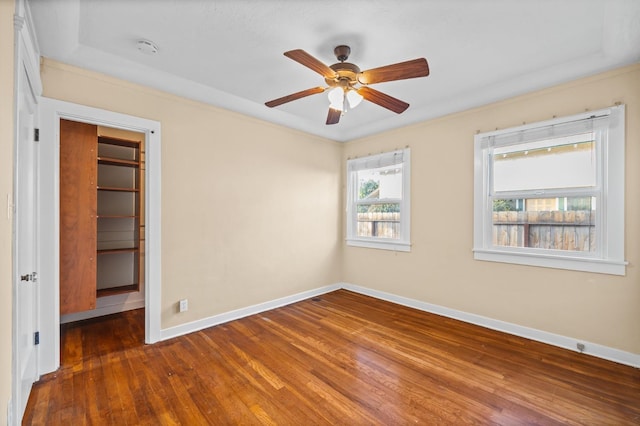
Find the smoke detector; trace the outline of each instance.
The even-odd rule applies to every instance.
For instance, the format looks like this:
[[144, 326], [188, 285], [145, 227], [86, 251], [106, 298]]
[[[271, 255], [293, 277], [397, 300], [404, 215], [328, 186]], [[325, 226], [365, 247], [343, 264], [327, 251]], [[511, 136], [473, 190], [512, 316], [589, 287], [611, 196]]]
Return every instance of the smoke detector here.
[[158, 48], [156, 44], [151, 41], [142, 39], [144, 40], [138, 40], [137, 45], [138, 49], [142, 52], [150, 55], [154, 54], [158, 52]]

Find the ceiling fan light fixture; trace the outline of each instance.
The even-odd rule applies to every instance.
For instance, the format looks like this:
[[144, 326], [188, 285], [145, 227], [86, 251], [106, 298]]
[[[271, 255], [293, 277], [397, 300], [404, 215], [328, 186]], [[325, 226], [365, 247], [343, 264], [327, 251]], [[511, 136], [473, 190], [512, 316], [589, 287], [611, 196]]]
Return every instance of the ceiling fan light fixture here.
[[359, 94], [356, 90], [352, 89], [351, 89], [347, 91], [346, 96], [350, 109], [353, 109], [359, 105], [363, 99], [363, 96]]
[[328, 96], [330, 103], [330, 107], [334, 109], [346, 112], [348, 105], [348, 109], [353, 109], [360, 104], [363, 99], [363, 96], [359, 94], [356, 90], [351, 88], [335, 87], [328, 92]]
[[337, 110], [344, 111], [344, 89], [341, 87], [335, 87], [328, 92], [328, 98], [330, 102], [330, 107]]

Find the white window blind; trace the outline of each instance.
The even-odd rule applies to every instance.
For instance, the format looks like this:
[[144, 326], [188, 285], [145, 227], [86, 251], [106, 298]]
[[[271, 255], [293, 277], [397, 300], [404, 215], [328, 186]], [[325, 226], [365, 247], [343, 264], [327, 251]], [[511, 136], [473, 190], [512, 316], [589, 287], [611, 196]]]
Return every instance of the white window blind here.
[[348, 160], [347, 168], [348, 172], [360, 171], [360, 170], [380, 168], [399, 164], [403, 164], [404, 152], [402, 149], [397, 151], [389, 152], [365, 157], [352, 159]]

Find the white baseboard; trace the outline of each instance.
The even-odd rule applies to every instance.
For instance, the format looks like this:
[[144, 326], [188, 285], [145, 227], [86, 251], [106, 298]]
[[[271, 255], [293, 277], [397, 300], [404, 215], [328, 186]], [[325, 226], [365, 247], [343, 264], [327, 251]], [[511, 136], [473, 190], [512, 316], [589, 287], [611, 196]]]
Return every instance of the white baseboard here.
[[347, 283], [342, 283], [339, 287], [358, 293], [405, 306], [447, 317], [495, 330], [537, 341], [577, 352], [577, 343], [585, 345], [582, 353], [634, 367], [640, 368], [640, 355], [601, 345], [577, 339], [518, 325], [437, 305]]
[[499, 331], [577, 352], [577, 343], [585, 345], [582, 353], [633, 367], [640, 368], [640, 355], [605, 346], [598, 344], [514, 324], [425, 302], [348, 283], [337, 283], [331, 285], [243, 308], [161, 330], [161, 340], [165, 340], [266, 311], [340, 289], [344, 289], [401, 305]]
[[337, 290], [341, 288], [340, 283], [326, 286], [285, 297], [262, 303], [209, 317], [161, 330], [161, 340], [165, 340], [197, 331], [220, 324], [263, 312], [290, 304], [313, 297]]
[[60, 318], [60, 324], [78, 321], [93, 318], [145, 307], [144, 295], [142, 298], [133, 298], [122, 300], [107, 301], [101, 304], [99, 299], [99, 304], [95, 309], [72, 314], [62, 315]]

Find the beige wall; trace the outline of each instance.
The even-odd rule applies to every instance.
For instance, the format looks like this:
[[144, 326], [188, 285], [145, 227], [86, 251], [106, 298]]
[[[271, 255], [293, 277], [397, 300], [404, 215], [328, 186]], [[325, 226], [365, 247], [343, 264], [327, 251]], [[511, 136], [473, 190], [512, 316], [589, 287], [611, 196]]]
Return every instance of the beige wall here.
[[[414, 299], [612, 347], [640, 355], [640, 276], [637, 266], [640, 261], [640, 153], [640, 66], [636, 65], [427, 122], [347, 143], [343, 155], [343, 169], [346, 158], [411, 146], [412, 252], [404, 253], [349, 247], [344, 252], [344, 281]], [[625, 251], [629, 266], [625, 277], [485, 262], [473, 261], [473, 136], [478, 131], [484, 132], [606, 107], [616, 102], [626, 103], [626, 234]]]
[[[45, 96], [159, 120], [163, 130], [162, 253], [162, 324], [163, 328], [342, 281], [640, 354], [639, 276], [636, 266], [640, 256], [640, 217], [635, 213], [640, 207], [639, 173], [640, 99], [640, 66], [629, 67], [342, 145], [195, 102], [47, 60], [42, 69]], [[474, 261], [472, 255], [473, 135], [477, 133], [605, 107], [619, 101], [627, 104], [626, 231], [626, 257], [630, 264], [625, 277]], [[346, 157], [390, 150], [407, 145], [412, 148], [412, 253], [400, 253], [343, 246], [341, 181]], [[190, 312], [176, 314], [176, 301], [189, 298]]]
[[[336, 143], [175, 96], [55, 62], [44, 60], [42, 71], [44, 96], [161, 121], [162, 132], [162, 328], [169, 327], [338, 282], [341, 278], [340, 199], [336, 196], [340, 191], [341, 144]], [[189, 298], [189, 312], [177, 314], [177, 301], [183, 298]]]
[[11, 350], [7, 349], [12, 347], [12, 222], [7, 216], [7, 195], [13, 199], [13, 159], [14, 117], [13, 108], [14, 42], [13, 19], [15, 4], [13, 0], [2, 0], [0, 4], [0, 304], [0, 346], [6, 349], [0, 351], [0, 424], [4, 421], [7, 411], [7, 404], [11, 396]]

